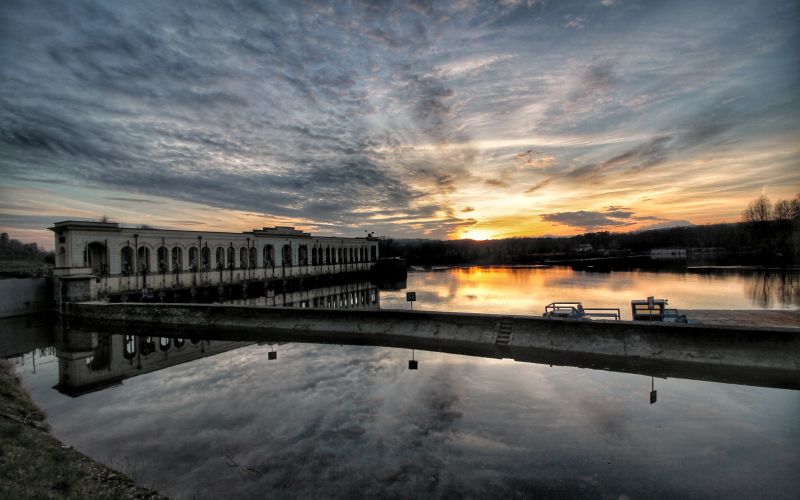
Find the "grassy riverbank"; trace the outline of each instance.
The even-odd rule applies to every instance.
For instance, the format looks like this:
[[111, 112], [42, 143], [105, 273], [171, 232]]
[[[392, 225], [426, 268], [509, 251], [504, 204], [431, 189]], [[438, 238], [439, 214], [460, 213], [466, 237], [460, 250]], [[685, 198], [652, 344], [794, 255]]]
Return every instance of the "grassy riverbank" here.
[[5, 360], [0, 360], [0, 498], [15, 499], [159, 499], [166, 498], [150, 490], [137, 487], [130, 478], [108, 467], [97, 463], [51, 436], [48, 431], [44, 413], [35, 405], [13, 375], [13, 365]]

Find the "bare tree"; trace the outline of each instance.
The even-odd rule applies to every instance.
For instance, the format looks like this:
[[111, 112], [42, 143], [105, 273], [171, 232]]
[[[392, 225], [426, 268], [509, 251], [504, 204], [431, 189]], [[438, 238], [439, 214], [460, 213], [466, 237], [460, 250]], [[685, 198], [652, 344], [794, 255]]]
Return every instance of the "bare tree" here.
[[101, 216], [99, 221], [102, 223], [106, 223], [110, 222], [110, 218], [106, 215], [105, 214]]
[[747, 222], [765, 222], [771, 220], [772, 216], [772, 205], [768, 197], [761, 195], [761, 196], [749, 204], [743, 213], [743, 219]]
[[795, 200], [779, 200], [775, 205], [773, 211], [775, 220], [784, 222], [792, 220], [794, 217], [794, 204]]

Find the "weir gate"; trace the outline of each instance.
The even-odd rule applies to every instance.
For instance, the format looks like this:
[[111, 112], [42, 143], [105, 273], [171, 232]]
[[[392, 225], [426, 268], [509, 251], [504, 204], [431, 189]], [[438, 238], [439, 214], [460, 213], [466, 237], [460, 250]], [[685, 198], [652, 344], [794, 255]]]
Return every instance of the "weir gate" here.
[[49, 228], [55, 236], [56, 265], [53, 272], [55, 301], [60, 310], [64, 302], [104, 299], [119, 300], [193, 301], [200, 298], [217, 300], [269, 294], [273, 288], [291, 289], [294, 282], [311, 281], [317, 286], [331, 285], [342, 279], [346, 281], [363, 280], [374, 268], [379, 258], [378, 239], [370, 235], [360, 238], [320, 237], [289, 227], [264, 228], [238, 233], [155, 229], [144, 227], [130, 228], [107, 222], [62, 221]]

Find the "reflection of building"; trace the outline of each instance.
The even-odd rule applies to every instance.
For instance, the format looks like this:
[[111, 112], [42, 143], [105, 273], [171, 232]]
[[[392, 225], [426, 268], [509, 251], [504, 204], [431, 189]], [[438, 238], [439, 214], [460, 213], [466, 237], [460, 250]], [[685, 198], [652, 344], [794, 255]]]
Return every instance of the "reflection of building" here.
[[121, 383], [125, 379], [200, 358], [217, 354], [250, 344], [247, 342], [193, 340], [177, 338], [103, 334], [80, 332], [68, 332], [66, 341], [56, 349], [59, 367], [59, 382], [56, 388], [61, 392], [72, 396], [76, 396]]
[[380, 309], [379, 290], [370, 282], [353, 283], [316, 288], [286, 293], [273, 293], [268, 291], [267, 296], [243, 301], [251, 304], [284, 307], [318, 308], [327, 309]]
[[163, 288], [213, 285], [248, 280], [261, 280], [342, 273], [370, 270], [378, 259], [378, 240], [372, 237], [354, 238], [320, 237], [289, 227], [264, 228], [242, 233], [208, 232], [143, 228], [122, 228], [118, 223], [62, 221], [50, 228], [55, 234], [56, 264], [54, 275], [68, 285], [66, 300], [83, 300], [96, 297], [98, 293], [115, 293], [146, 288]]
[[[57, 387], [61, 392], [75, 396], [121, 383], [125, 379], [203, 357], [213, 355], [243, 346], [249, 342], [194, 340], [189, 339], [138, 335], [112, 335], [72, 330], [63, 333], [64, 337], [57, 350], [59, 366], [59, 383]], [[380, 309], [379, 290], [370, 281], [315, 288], [283, 293], [275, 293], [268, 289], [268, 296], [241, 300], [249, 304], [282, 307], [345, 309]]]
[[654, 248], [650, 250], [650, 257], [653, 259], [685, 259], [687, 254], [686, 248]]

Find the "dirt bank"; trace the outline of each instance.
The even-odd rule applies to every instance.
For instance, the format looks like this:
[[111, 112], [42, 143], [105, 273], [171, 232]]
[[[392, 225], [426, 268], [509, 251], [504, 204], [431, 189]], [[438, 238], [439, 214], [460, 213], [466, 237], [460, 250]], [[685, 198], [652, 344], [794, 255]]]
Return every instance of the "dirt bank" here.
[[118, 471], [97, 463], [51, 436], [42, 411], [35, 405], [14, 376], [12, 363], [0, 358], [0, 498], [15, 499], [166, 499], [156, 492], [136, 486], [132, 480]]

